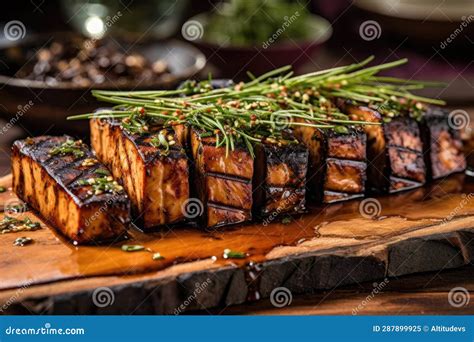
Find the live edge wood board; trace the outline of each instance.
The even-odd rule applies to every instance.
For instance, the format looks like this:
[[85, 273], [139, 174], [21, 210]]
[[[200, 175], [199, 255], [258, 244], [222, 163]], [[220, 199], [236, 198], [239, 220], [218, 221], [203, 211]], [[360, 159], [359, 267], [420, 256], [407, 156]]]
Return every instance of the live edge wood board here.
[[[426, 187], [395, 195], [377, 198], [381, 210], [370, 219], [367, 201], [365, 217], [361, 214], [362, 200], [320, 207], [309, 207], [309, 213], [296, 216], [291, 223], [283, 224], [280, 218], [267, 222], [216, 230], [209, 232], [190, 227], [176, 227], [164, 228], [152, 235], [131, 230], [129, 241], [119, 241], [107, 246], [76, 246], [66, 241], [34, 213], [30, 211], [20, 214], [42, 222], [43, 229], [31, 232], [0, 234], [0, 311], [5, 314], [167, 314], [237, 304], [268, 297], [274, 288], [284, 286], [296, 295], [358, 282], [373, 281], [419, 272], [435, 271], [462, 266], [474, 262], [474, 181], [463, 175], [456, 175]], [[124, 244], [140, 244], [162, 254], [166, 259], [153, 260], [150, 252], [124, 252], [119, 247]], [[113, 294], [113, 303], [104, 307], [94, 304], [94, 291], [99, 291], [106, 286]], [[11, 177], [0, 179], [0, 184], [10, 189], [0, 195], [2, 207], [15, 202], [16, 198], [10, 191]], [[225, 248], [248, 253], [246, 259], [223, 259], [222, 254]], [[19, 247], [13, 246], [13, 241], [20, 236], [29, 236], [35, 241], [30, 245]]]

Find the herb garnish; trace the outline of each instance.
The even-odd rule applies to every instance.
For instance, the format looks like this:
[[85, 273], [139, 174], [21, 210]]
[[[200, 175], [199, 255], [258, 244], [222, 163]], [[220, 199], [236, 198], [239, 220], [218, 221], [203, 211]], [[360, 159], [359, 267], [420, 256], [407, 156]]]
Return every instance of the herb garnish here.
[[2, 186], [0, 186], [0, 193], [2, 193], [6, 191], [6, 188]]
[[159, 253], [160, 252], [154, 252], [149, 248], [144, 247], [146, 246], [140, 245], [122, 245], [121, 248], [122, 251], [127, 252], [137, 252], [142, 251], [146, 252], [153, 253], [152, 258], [154, 260], [162, 260], [166, 258]]
[[13, 244], [15, 246], [19, 246], [23, 247], [24, 246], [32, 243], [33, 241], [33, 239], [29, 237], [20, 237], [16, 239]]
[[170, 146], [174, 145], [176, 143], [172, 134], [168, 134], [167, 130], [162, 130], [151, 138], [150, 143], [153, 147], [160, 148], [163, 155], [167, 155], [169, 154]]
[[8, 216], [4, 216], [4, 217], [0, 222], [0, 232], [1, 234], [18, 232], [23, 231], [33, 231], [38, 230], [42, 228], [40, 222], [34, 222], [29, 218], [22, 219], [23, 220]]
[[78, 140], [74, 141], [69, 139], [65, 141], [65, 142], [58, 146], [51, 149], [49, 153], [54, 156], [59, 154], [62, 155], [68, 154], [72, 154], [77, 158], [84, 156], [84, 151], [81, 149], [83, 145], [81, 140]]
[[288, 216], [288, 217], [283, 218], [281, 221], [281, 223], [286, 225], [291, 223], [292, 222], [292, 218]]
[[155, 252], [157, 253], [154, 253], [152, 258], [154, 259], [152, 260], [160, 260], [165, 259], [164, 256], [162, 256], [159, 252]]
[[[411, 102], [438, 104], [445, 104], [440, 100], [413, 95], [410, 90], [420, 89], [426, 86], [438, 86], [440, 83], [405, 80], [391, 77], [376, 76], [378, 72], [406, 63], [406, 59], [369, 67], [365, 66], [374, 59], [370, 57], [360, 63], [294, 76], [290, 66], [273, 70], [246, 83], [241, 82], [233, 87], [213, 89], [209, 82], [201, 84], [187, 83], [184, 88], [176, 90], [144, 91], [135, 92], [95, 90], [92, 94], [99, 100], [116, 104], [115, 108], [103, 114], [122, 119], [122, 126], [130, 132], [140, 134], [149, 133], [149, 123], [161, 125], [166, 128], [182, 124], [197, 128], [200, 132], [216, 137], [216, 147], [225, 147], [227, 153], [238, 145], [246, 146], [252, 156], [255, 144], [273, 140], [278, 144], [284, 140], [285, 132], [295, 127], [302, 126], [324, 129], [335, 128], [336, 132], [345, 133], [349, 127], [356, 125], [377, 125], [381, 123], [362, 121], [343, 113], [327, 99], [338, 98], [368, 104], [381, 105], [394, 97]], [[168, 140], [158, 135], [153, 140], [153, 144], [167, 151]], [[84, 119], [93, 118], [95, 114], [85, 114], [71, 117], [68, 119]]]
[[116, 181], [114, 181], [112, 176], [105, 176], [101, 177], [83, 179], [79, 180], [77, 183], [82, 186], [86, 186], [90, 185], [93, 189], [87, 193], [90, 195], [99, 195], [103, 193], [116, 193], [122, 191], [123, 187]]
[[247, 257], [247, 254], [243, 252], [235, 251], [234, 251], [230, 249], [225, 249], [223, 253], [223, 258], [226, 259], [242, 259]]
[[128, 252], [132, 252], [141, 251], [145, 250], [145, 247], [141, 245], [122, 245], [121, 247], [122, 251]]
[[110, 174], [107, 170], [103, 169], [97, 169], [93, 172], [95, 173], [103, 176], [109, 176]]

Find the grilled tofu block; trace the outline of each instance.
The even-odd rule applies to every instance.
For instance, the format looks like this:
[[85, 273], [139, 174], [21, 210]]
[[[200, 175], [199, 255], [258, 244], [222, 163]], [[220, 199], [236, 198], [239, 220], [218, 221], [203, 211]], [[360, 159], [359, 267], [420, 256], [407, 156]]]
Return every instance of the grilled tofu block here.
[[51, 136], [42, 136], [37, 138], [16, 141], [12, 148], [12, 159], [13, 189], [19, 197], [37, 211], [66, 237], [80, 244], [98, 242], [115, 238], [124, 233], [126, 227], [130, 221], [130, 200], [119, 184], [113, 181], [110, 173], [92, 154], [82, 142], [75, 142], [68, 136], [55, 137]]
[[310, 127], [297, 127], [294, 131], [298, 140], [305, 144], [309, 151], [309, 166], [307, 176], [308, 185], [310, 190], [310, 195], [320, 201], [325, 203], [329, 203], [353, 199], [364, 196], [366, 177], [366, 136], [364, 132], [358, 129], [350, 128], [343, 132], [338, 132], [333, 129], [326, 130]]
[[388, 122], [384, 122], [381, 115], [376, 109], [361, 105], [340, 101], [339, 104], [342, 111], [359, 120], [382, 123], [378, 125], [365, 125], [364, 129], [367, 135], [367, 156], [369, 163], [368, 174], [368, 191], [375, 193], [392, 193], [422, 186], [426, 180], [426, 169], [423, 154], [423, 146], [417, 121], [405, 115], [400, 115], [393, 118]]
[[[169, 128], [164, 130], [159, 126], [150, 126], [148, 134], [143, 135], [131, 134], [124, 129], [118, 121], [93, 119], [90, 123], [92, 146], [97, 155], [111, 170], [114, 176], [123, 180], [124, 186], [131, 199], [134, 216], [138, 218], [138, 224], [145, 231], [161, 225], [177, 223], [186, 219], [183, 207], [189, 197], [189, 178], [188, 159], [173, 130]], [[175, 142], [167, 151], [161, 147], [156, 147], [151, 144], [153, 137], [160, 132]]]
[[255, 215], [264, 217], [270, 215], [285, 213], [299, 213], [305, 211], [306, 175], [308, 164], [308, 151], [304, 144], [288, 142], [281, 144], [266, 142], [255, 146], [255, 171], [253, 183], [254, 193], [254, 211]]
[[194, 162], [195, 183], [196, 195], [203, 205], [203, 212], [200, 218], [201, 224], [207, 228], [213, 228], [250, 221], [252, 217], [252, 179], [254, 171], [253, 160], [247, 149], [242, 146], [236, 146], [234, 150], [229, 150], [227, 157], [225, 147], [216, 147], [216, 141], [214, 136], [208, 136], [204, 133], [194, 128], [191, 131], [191, 151]]
[[428, 107], [422, 118], [420, 125], [424, 149], [424, 155], [428, 173], [428, 179], [437, 179], [442, 178], [454, 173], [466, 170], [466, 159], [463, 150], [463, 144], [461, 137], [460, 131], [450, 126], [448, 121], [449, 111], [438, 107]]

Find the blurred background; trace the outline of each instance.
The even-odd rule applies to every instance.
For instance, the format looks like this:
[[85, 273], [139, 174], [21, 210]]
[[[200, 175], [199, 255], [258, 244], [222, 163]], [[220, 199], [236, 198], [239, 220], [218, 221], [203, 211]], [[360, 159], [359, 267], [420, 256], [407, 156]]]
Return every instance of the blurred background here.
[[445, 99], [453, 109], [464, 110], [471, 114], [474, 107], [474, 0], [298, 0], [264, 0], [260, 1], [242, 0], [121, 0], [117, 1], [101, 0], [18, 0], [4, 3], [0, 15], [0, 150], [0, 171], [2, 175], [9, 172], [9, 147], [13, 139], [30, 135], [67, 133], [87, 140], [87, 122], [66, 122], [67, 115], [89, 112], [101, 105], [89, 95], [91, 89], [172, 89], [185, 79], [222, 78], [245, 80], [249, 71], [256, 76], [279, 66], [291, 64], [298, 74], [356, 62], [374, 54], [377, 64], [407, 57], [410, 63], [389, 72], [393, 76], [415, 79], [445, 81], [448, 87], [427, 90], [424, 94]]

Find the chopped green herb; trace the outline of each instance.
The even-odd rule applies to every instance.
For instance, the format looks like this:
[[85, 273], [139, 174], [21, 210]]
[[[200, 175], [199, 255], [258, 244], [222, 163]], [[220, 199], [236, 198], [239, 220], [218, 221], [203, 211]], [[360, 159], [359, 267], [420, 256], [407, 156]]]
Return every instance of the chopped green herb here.
[[347, 127], [343, 126], [336, 126], [335, 128], [334, 126], [334, 131], [339, 134], [347, 134], [349, 132]]
[[160, 149], [162, 154], [164, 155], [168, 155], [169, 153], [170, 145], [171, 145], [175, 144], [174, 137], [171, 135], [167, 135], [167, 131], [162, 131], [157, 134], [150, 139], [150, 144], [155, 147]]
[[292, 222], [292, 218], [290, 217], [286, 217], [282, 219], [281, 222], [281, 223], [286, 225], [291, 223]]
[[0, 193], [2, 193], [6, 191], [6, 188], [2, 186], [0, 186]]
[[140, 245], [122, 245], [121, 247], [122, 251], [129, 252], [143, 251], [146, 250], [144, 246]]
[[108, 171], [104, 169], [98, 169], [94, 171], [94, 173], [104, 176], [108, 176], [110, 175]]
[[235, 251], [229, 249], [225, 249], [223, 255], [224, 258], [227, 259], [239, 259], [246, 258], [247, 256], [247, 254], [243, 252]]
[[38, 230], [42, 228], [40, 223], [31, 221], [28, 217], [22, 220], [9, 216], [5, 216], [0, 222], [0, 232], [1, 234], [18, 232], [23, 231], [33, 231]]
[[32, 243], [33, 241], [33, 239], [28, 237], [20, 237], [16, 239], [13, 244], [15, 246], [24, 246]]
[[99, 195], [103, 193], [115, 193], [119, 192], [123, 190], [123, 188], [118, 182], [113, 180], [113, 177], [109, 175], [110, 176], [106, 176], [86, 179], [82, 179], [78, 180], [77, 184], [83, 186], [91, 186], [92, 189], [89, 191], [89, 195]]
[[51, 149], [50, 151], [50, 155], [59, 155], [72, 154], [77, 158], [84, 156], [84, 152], [82, 149], [83, 144], [81, 140], [74, 141], [72, 140], [66, 140], [65, 142], [58, 146]]
[[162, 256], [159, 252], [155, 252], [157, 253], [154, 253], [152, 258], [154, 259], [152, 260], [160, 260], [165, 259], [164, 256]]

